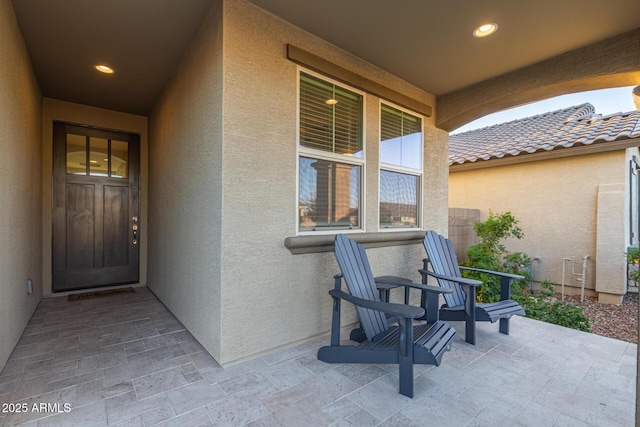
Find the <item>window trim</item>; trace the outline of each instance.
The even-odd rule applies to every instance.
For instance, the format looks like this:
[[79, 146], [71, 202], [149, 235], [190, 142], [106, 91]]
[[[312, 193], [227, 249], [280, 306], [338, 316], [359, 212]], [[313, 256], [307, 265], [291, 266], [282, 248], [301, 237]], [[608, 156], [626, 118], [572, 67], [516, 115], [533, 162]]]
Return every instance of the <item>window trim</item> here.
[[[377, 230], [382, 233], [397, 232], [403, 232], [421, 230], [424, 223], [423, 195], [424, 191], [424, 171], [425, 145], [424, 141], [425, 131], [425, 116], [415, 111], [412, 111], [406, 108], [388, 101], [380, 99], [378, 109], [379, 114], [378, 143], [378, 149], [379, 159], [381, 158], [380, 153], [382, 146], [382, 106], [383, 104], [421, 119], [421, 129], [422, 139], [421, 148], [420, 169], [416, 169], [404, 166], [386, 163], [379, 160], [378, 165], [378, 213]], [[418, 224], [414, 227], [383, 227], [380, 222], [381, 216], [381, 171], [386, 171], [410, 175], [418, 177], [418, 185], [416, 202], [417, 206], [417, 220]]]
[[[339, 233], [365, 233], [366, 208], [366, 97], [367, 93], [349, 85], [303, 67], [297, 66], [296, 92], [297, 96], [296, 105], [296, 185], [295, 212], [296, 236], [328, 235]], [[300, 116], [301, 108], [300, 103], [301, 73], [307, 74], [340, 87], [344, 89], [362, 95], [362, 157], [354, 157], [326, 151], [305, 147], [300, 144]], [[301, 230], [300, 225], [299, 207], [300, 199], [300, 157], [305, 157], [360, 166], [359, 223], [359, 228], [349, 228], [329, 227], [325, 229], [311, 230]]]

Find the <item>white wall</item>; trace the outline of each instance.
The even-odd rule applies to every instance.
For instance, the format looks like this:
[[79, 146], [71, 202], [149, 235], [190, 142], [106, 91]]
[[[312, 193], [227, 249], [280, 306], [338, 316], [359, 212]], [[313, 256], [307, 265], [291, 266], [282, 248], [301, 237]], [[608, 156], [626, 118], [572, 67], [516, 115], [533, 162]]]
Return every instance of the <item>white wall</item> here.
[[[10, 0], [0, 0], [0, 80], [0, 320], [0, 370], [4, 366], [41, 297], [42, 258], [41, 215], [42, 209], [41, 188], [41, 151], [40, 140], [41, 96], [22, 37], [19, 31]], [[27, 296], [27, 279], [33, 280], [34, 293]]]

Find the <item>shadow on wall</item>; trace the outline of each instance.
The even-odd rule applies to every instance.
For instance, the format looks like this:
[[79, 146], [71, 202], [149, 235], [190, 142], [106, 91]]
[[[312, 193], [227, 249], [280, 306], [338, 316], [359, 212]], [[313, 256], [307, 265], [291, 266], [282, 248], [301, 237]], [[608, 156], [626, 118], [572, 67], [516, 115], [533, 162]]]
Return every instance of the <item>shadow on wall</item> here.
[[467, 251], [470, 246], [477, 243], [478, 239], [474, 229], [474, 224], [480, 220], [480, 209], [453, 208], [449, 208], [449, 214], [448, 237], [452, 242], [459, 262], [467, 260]]

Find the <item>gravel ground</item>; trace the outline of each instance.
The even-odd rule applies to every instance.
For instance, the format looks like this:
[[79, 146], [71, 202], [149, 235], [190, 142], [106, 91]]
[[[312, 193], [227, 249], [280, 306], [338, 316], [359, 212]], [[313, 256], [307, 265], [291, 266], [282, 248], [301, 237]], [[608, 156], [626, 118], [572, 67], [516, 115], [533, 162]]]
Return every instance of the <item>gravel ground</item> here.
[[585, 307], [584, 313], [590, 320], [591, 332], [600, 335], [638, 344], [638, 294], [628, 294], [623, 299], [623, 303], [619, 305], [602, 304], [598, 303], [596, 297], [585, 297], [584, 303], [580, 303], [580, 296], [565, 296], [565, 300], [575, 305]]

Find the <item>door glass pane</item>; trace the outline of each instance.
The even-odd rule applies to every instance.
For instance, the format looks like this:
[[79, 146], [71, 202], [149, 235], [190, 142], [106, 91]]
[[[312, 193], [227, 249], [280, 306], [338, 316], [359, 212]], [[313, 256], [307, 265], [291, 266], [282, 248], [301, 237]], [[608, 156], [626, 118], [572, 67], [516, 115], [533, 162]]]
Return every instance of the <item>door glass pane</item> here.
[[111, 143], [111, 178], [128, 178], [128, 142], [112, 140]]
[[86, 137], [81, 135], [67, 134], [66, 137], [66, 173], [71, 174], [75, 174], [86, 175], [87, 172], [86, 167]]
[[108, 140], [94, 137], [90, 137], [90, 152], [89, 159], [90, 175], [95, 176], [108, 176]]

